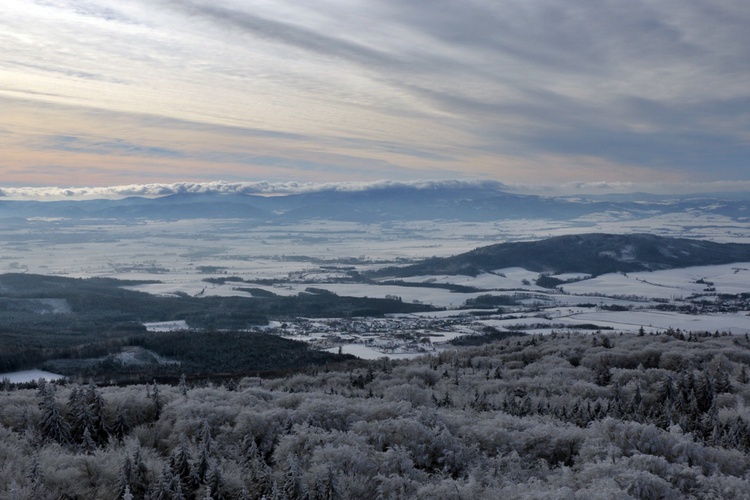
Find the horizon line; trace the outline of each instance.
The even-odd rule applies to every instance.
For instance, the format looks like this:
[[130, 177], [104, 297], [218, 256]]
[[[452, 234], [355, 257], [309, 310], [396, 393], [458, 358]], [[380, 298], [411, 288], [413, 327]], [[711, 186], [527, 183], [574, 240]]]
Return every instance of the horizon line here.
[[689, 182], [662, 183], [610, 182], [572, 182], [556, 185], [505, 184], [499, 181], [486, 179], [457, 179], [385, 180], [373, 181], [306, 182], [288, 181], [251, 181], [229, 182], [225, 181], [153, 183], [104, 186], [0, 186], [0, 200], [36, 200], [41, 201], [102, 199], [120, 199], [130, 197], [143, 197], [152, 198], [180, 194], [231, 194], [273, 196], [329, 192], [358, 192], [398, 188], [423, 189], [481, 189], [512, 193], [554, 197], [559, 196], [633, 195], [638, 194], [650, 195], [681, 196], [716, 194], [750, 193], [750, 181], [714, 181], [705, 183]]

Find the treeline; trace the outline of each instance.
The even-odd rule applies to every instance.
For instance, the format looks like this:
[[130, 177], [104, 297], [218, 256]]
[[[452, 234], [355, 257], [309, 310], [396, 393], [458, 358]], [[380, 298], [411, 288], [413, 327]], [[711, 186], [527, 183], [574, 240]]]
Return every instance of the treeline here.
[[342, 369], [320, 367], [274, 379], [248, 378], [220, 385], [183, 379], [174, 385], [149, 384], [121, 388], [46, 384], [41, 388], [5, 389], [0, 414], [0, 452], [5, 464], [0, 470], [0, 496], [12, 498], [265, 498], [269, 499], [424, 498], [638, 498], [747, 498], [750, 493], [750, 377], [750, 341], [744, 336], [669, 331], [658, 335], [583, 334], [569, 333], [544, 336], [515, 336], [479, 347], [458, 348], [410, 361], [379, 361]]
[[334, 354], [310, 348], [306, 343], [281, 337], [277, 335], [255, 332], [166, 332], [159, 335], [146, 335], [130, 339], [129, 343], [150, 350], [179, 363], [163, 365], [162, 375], [185, 373], [193, 377], [208, 376], [219, 374], [237, 377], [242, 375], [286, 372], [331, 363], [357, 360], [353, 356]]
[[128, 383], [141, 383], [153, 380], [176, 380], [182, 373], [191, 378], [206, 377], [240, 378], [244, 376], [278, 374], [319, 365], [356, 360], [353, 356], [331, 353], [310, 348], [307, 343], [261, 332], [233, 331], [177, 331], [173, 332], [150, 332], [107, 344], [108, 350], [98, 357], [55, 358], [41, 365], [44, 370], [62, 374], [74, 379]]

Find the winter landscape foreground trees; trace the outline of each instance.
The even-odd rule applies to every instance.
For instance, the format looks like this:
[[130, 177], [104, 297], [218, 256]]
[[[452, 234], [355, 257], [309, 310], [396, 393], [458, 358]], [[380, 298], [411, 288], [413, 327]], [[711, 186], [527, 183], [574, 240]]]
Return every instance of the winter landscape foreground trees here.
[[33, 388], [7, 387], [0, 397], [0, 497], [26, 499], [65, 498], [312, 498], [573, 498], [747, 498], [750, 493], [750, 341], [744, 336], [670, 332], [657, 335], [577, 334], [514, 337], [478, 347], [458, 348], [410, 361], [375, 361], [362, 368], [341, 369], [321, 368], [276, 379], [248, 378], [218, 386], [210, 382], [118, 387], [46, 383]]

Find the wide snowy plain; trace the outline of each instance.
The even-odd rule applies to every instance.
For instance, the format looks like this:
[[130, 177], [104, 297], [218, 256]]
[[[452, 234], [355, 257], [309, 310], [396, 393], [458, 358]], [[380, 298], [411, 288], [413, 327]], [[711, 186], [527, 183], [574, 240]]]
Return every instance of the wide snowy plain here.
[[[635, 219], [618, 213], [602, 213], [564, 221], [512, 219], [487, 222], [433, 221], [401, 221], [370, 223], [312, 220], [306, 223], [260, 225], [232, 219], [202, 219], [167, 221], [32, 219], [23, 225], [0, 225], [0, 273], [19, 272], [77, 277], [105, 277], [158, 282], [131, 287], [151, 294], [230, 295], [253, 297], [239, 281], [218, 281], [226, 276], [248, 281], [267, 280], [251, 287], [282, 295], [304, 293], [311, 285], [343, 296], [394, 297], [444, 308], [440, 311], [384, 319], [355, 318], [343, 329], [340, 321], [300, 319], [283, 327], [271, 324], [265, 329], [311, 342], [321, 348], [348, 352], [365, 358], [413, 356], [443, 348], [444, 342], [461, 335], [480, 334], [489, 328], [518, 330], [530, 333], [548, 333], [556, 330], [577, 329], [626, 331], [679, 329], [685, 331], [725, 331], [737, 334], [750, 333], [750, 311], [715, 312], [706, 307], [699, 311], [670, 310], [665, 304], [679, 305], [698, 300], [708, 305], [722, 294], [750, 293], [750, 262], [628, 274], [610, 274], [589, 278], [578, 272], [557, 277], [570, 282], [553, 290], [533, 284], [539, 274], [519, 268], [501, 269], [477, 276], [423, 276], [408, 278], [410, 287], [392, 284], [339, 282], [348, 270], [364, 271], [408, 263], [434, 256], [450, 256], [494, 243], [539, 239], [559, 235], [604, 232], [623, 234], [645, 232], [659, 235], [744, 243], [750, 242], [750, 224], [743, 220], [698, 211]], [[511, 296], [516, 304], [495, 313], [468, 309], [466, 301], [486, 294]], [[462, 294], [437, 285], [455, 283], [480, 290]], [[152, 331], [181, 328], [188, 325], [167, 323], [147, 325]]]

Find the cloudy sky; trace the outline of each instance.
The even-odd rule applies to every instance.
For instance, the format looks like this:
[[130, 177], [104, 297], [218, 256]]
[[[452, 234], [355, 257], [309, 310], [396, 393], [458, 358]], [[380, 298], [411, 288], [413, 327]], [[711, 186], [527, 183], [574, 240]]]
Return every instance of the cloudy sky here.
[[485, 179], [520, 185], [676, 184], [725, 186], [750, 180], [750, 4], [747, 0], [310, 0], [1, 0], [0, 13], [0, 186], [98, 186], [185, 182], [324, 182], [431, 179]]

